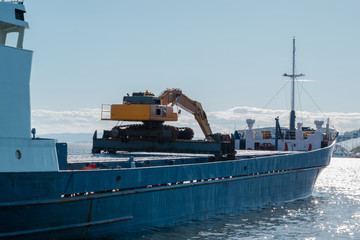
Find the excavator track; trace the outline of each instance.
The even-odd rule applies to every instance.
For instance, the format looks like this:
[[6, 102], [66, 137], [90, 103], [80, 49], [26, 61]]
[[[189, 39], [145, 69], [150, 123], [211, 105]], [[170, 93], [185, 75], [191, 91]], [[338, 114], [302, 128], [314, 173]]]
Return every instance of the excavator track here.
[[190, 140], [194, 137], [194, 133], [193, 129], [192, 129], [188, 127], [180, 127], [182, 128], [177, 128], [178, 132], [178, 138], [176, 139], [186, 140]]
[[178, 139], [185, 140], [191, 140], [195, 134], [191, 128], [185, 127], [178, 128], [173, 126], [168, 125], [156, 124], [133, 124], [129, 125], [116, 126], [111, 130], [110, 135], [111, 138], [120, 140], [124, 142], [133, 141], [157, 141], [161, 142], [170, 141], [174, 141]]

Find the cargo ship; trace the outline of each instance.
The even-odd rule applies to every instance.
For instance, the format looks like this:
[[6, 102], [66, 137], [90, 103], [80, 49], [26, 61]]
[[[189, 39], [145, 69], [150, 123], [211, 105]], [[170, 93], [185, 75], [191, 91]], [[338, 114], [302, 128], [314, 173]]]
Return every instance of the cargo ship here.
[[[125, 98], [122, 106], [111, 106], [108, 120], [129, 117], [121, 112], [128, 107], [149, 113], [138, 118], [136, 114], [129, 119], [143, 122], [134, 126], [116, 126], [99, 137], [94, 133], [92, 158], [75, 163], [67, 160], [67, 143], [59, 143], [53, 139], [37, 138], [35, 129], [31, 129], [30, 92], [29, 86], [32, 57], [32, 51], [23, 49], [24, 32], [29, 26], [24, 17], [25, 9], [22, 1], [1, 1], [0, 6], [0, 108], [2, 115], [0, 122], [0, 238], [13, 239], [70, 239], [100, 237], [110, 234], [124, 233], [154, 226], [164, 226], [190, 220], [201, 219], [217, 214], [234, 212], [256, 207], [304, 198], [311, 195], [316, 180], [322, 170], [329, 165], [335, 142], [334, 134], [324, 133], [320, 127], [305, 136], [306, 131], [290, 129], [288, 139], [277, 136], [274, 140], [264, 131], [261, 140], [250, 126], [246, 135], [247, 139], [212, 133], [207, 122], [205, 112], [198, 111], [202, 107], [195, 101], [185, 101], [197, 107], [194, 112], [190, 107], [184, 110], [192, 111], [205, 134], [205, 140], [192, 140], [192, 131], [187, 128], [168, 127], [162, 122], [174, 120], [176, 116], [171, 110], [171, 103], [180, 104], [185, 95], [177, 96], [175, 91], [165, 91], [168, 95], [154, 96], [146, 92]], [[285, 142], [304, 141], [304, 149], [282, 149], [281, 143]], [[6, 40], [7, 34], [18, 32], [17, 46], [8, 46]], [[260, 150], [260, 145], [273, 144], [275, 149]], [[233, 150], [241, 146], [245, 146], [243, 150]], [[296, 136], [291, 140], [294, 131]]]

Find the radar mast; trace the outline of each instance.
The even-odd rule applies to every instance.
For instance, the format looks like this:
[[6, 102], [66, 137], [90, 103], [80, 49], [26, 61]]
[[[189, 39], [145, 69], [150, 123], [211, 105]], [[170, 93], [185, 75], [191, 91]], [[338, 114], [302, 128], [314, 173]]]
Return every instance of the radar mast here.
[[290, 131], [295, 131], [295, 117], [296, 119], [295, 112], [295, 81], [297, 77], [306, 76], [303, 74], [295, 74], [295, 37], [293, 37], [293, 59], [292, 70], [292, 74], [288, 74], [284, 73], [283, 76], [291, 78], [292, 82], [291, 91], [291, 104], [290, 121]]

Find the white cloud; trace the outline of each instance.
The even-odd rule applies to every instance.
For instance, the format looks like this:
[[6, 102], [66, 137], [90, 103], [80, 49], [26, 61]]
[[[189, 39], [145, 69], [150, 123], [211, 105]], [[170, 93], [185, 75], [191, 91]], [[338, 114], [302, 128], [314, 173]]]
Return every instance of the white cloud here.
[[[36, 128], [38, 133], [42, 134], [53, 133], [91, 133], [97, 130], [100, 132], [105, 129], [110, 129], [118, 123], [114, 121], [100, 121], [101, 109], [80, 109], [75, 111], [66, 111], [32, 110], [32, 127]], [[254, 107], [235, 107], [227, 110], [221, 111], [208, 112], [207, 116], [213, 132], [232, 133], [235, 129], [246, 129], [246, 119], [251, 118], [256, 120], [254, 127], [267, 127], [275, 125], [275, 117], [279, 116], [281, 126], [287, 126], [289, 122], [289, 110], [280, 110], [268, 109], [264, 110]], [[301, 121], [304, 122], [304, 126], [309, 126], [314, 127], [313, 120], [322, 120], [326, 122], [326, 117], [330, 118], [331, 125], [341, 132], [352, 130], [360, 128], [360, 113], [349, 113], [331, 112], [327, 113], [301, 112], [297, 112], [297, 122]], [[194, 129], [196, 137], [203, 137], [201, 130], [193, 116], [183, 111], [182, 112], [178, 122], [168, 122], [169, 125], [182, 126], [190, 127]]]
[[82, 109], [75, 111], [63, 111], [41, 110], [32, 110], [32, 127], [36, 128], [38, 133], [42, 134], [55, 133], [91, 133], [97, 129], [99, 130], [111, 128], [108, 121], [100, 121], [100, 109]]

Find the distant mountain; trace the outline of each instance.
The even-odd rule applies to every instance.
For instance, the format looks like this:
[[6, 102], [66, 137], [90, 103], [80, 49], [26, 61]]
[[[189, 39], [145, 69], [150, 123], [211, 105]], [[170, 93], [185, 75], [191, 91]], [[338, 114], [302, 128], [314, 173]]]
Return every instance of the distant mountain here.
[[92, 141], [93, 133], [57, 133], [59, 134], [53, 133], [55, 134], [38, 134], [37, 137], [44, 138], [49, 138], [56, 139], [59, 141], [57, 142], [76, 143], [88, 143]]

